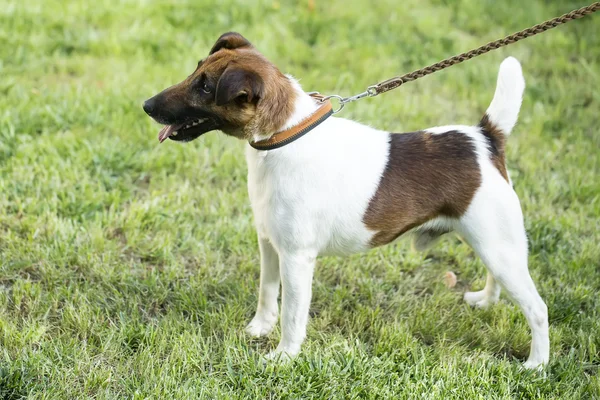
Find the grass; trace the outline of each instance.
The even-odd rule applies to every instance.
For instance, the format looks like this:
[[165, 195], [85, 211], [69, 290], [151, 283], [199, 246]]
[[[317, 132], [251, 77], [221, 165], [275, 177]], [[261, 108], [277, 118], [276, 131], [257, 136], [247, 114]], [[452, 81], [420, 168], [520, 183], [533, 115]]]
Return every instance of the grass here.
[[[522, 202], [530, 243], [530, 270], [550, 313], [551, 362], [544, 376], [519, 369], [529, 350], [530, 334], [521, 312], [506, 298], [490, 310], [473, 310], [460, 300], [465, 289], [484, 286], [484, 268], [469, 247], [453, 236], [426, 254], [414, 253], [405, 241], [348, 258], [323, 258], [317, 267], [308, 336], [302, 355], [289, 365], [263, 365], [259, 356], [276, 346], [280, 331], [257, 341], [242, 334], [255, 309], [259, 274], [257, 245], [245, 183], [244, 144], [215, 132], [187, 145], [156, 143], [157, 126], [140, 109], [143, 99], [186, 76], [223, 31], [240, 31], [283, 70], [301, 78], [304, 89], [351, 95], [382, 79], [409, 71], [586, 4], [581, 1], [414, 1], [319, 1], [312, 11], [308, 1], [212, 2], [205, 0], [152, 1], [5, 0], [0, 8], [0, 382], [0, 399], [16, 399], [364, 398], [600, 398], [600, 330], [600, 133], [600, 15], [587, 18], [410, 84], [393, 92], [346, 107], [342, 115], [397, 132], [450, 123], [475, 124], [492, 97], [499, 62], [510, 54], [522, 60], [528, 86], [519, 123], [508, 144], [509, 169]], [[458, 274], [458, 286], [446, 289], [442, 279], [448, 269]]]

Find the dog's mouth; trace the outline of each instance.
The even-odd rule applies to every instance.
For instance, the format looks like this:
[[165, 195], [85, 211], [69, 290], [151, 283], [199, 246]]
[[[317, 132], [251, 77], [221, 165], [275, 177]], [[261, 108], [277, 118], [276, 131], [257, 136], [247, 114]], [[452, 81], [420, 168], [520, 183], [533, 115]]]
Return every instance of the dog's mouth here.
[[209, 117], [202, 117], [204, 118], [199, 118], [182, 123], [177, 124], [165, 125], [160, 131], [158, 135], [158, 139], [161, 144], [163, 142], [168, 138], [175, 141], [187, 142], [195, 139], [207, 132], [216, 129], [218, 126], [217, 122], [213, 119]]

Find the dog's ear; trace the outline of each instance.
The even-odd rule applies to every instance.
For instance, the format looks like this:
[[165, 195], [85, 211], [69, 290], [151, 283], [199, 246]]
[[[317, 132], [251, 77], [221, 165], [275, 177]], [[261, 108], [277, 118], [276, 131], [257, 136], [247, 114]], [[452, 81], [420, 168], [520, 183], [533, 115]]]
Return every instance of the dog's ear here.
[[235, 32], [229, 32], [220, 36], [219, 38], [213, 46], [209, 54], [209, 56], [223, 48], [231, 50], [244, 47], [252, 47], [251, 43], [247, 40], [240, 34]]
[[262, 80], [259, 75], [252, 71], [246, 70], [237, 66], [230, 66], [222, 74], [217, 84], [215, 98], [215, 104], [218, 106], [224, 105], [237, 98], [243, 96], [245, 101], [251, 102], [261, 97], [264, 85]]

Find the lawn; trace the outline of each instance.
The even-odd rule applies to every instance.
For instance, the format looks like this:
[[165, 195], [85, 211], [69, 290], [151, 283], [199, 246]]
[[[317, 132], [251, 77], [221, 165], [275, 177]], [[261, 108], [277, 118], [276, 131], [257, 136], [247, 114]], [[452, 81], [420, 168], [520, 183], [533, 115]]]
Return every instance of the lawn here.
[[[143, 100], [189, 74], [223, 31], [240, 31], [283, 71], [298, 77], [306, 90], [351, 95], [377, 82], [418, 68], [587, 4], [581, 1], [506, 0], [302, 1], [251, 1], [158, 0], [4, 0], [0, 2], [0, 399], [61, 399], [364, 398], [376, 399], [600, 398], [600, 85], [600, 13], [419, 80], [392, 92], [347, 106], [341, 115], [398, 133], [448, 123], [476, 124], [493, 96], [498, 65], [509, 54], [521, 60], [527, 84], [520, 120], [508, 142], [508, 166], [523, 207], [530, 244], [530, 270], [550, 315], [551, 362], [543, 375], [519, 369], [529, 352], [530, 333], [522, 313], [504, 294], [499, 304], [488, 310], [472, 309], [461, 300], [463, 292], [485, 285], [485, 268], [461, 239], [452, 235], [426, 254], [414, 252], [406, 240], [350, 258], [320, 258], [316, 271], [308, 335], [301, 356], [287, 365], [263, 364], [261, 356], [277, 346], [279, 328], [265, 339], [250, 339], [243, 332], [256, 307], [259, 274], [257, 242], [247, 193], [244, 143], [214, 131], [187, 145], [157, 142], [158, 127], [141, 110]], [[448, 289], [442, 281], [447, 270], [458, 275], [458, 285]]]

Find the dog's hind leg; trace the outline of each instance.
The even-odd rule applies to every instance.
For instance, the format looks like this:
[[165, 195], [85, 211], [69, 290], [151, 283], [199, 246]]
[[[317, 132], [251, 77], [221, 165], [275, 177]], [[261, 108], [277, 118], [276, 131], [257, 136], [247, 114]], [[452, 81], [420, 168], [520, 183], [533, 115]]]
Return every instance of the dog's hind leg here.
[[[501, 288], [500, 286], [491, 273], [488, 272], [486, 284], [484, 289], [476, 292], [465, 292], [464, 299], [469, 305], [481, 308], [485, 308], [496, 303], [499, 299]], [[434, 246], [441, 238], [445, 234], [450, 232], [452, 228], [446, 227], [431, 228], [426, 227], [415, 230], [413, 240], [413, 248], [418, 251], [425, 251]]]
[[474, 306], [480, 308], [486, 308], [498, 302], [500, 294], [501, 288], [499, 284], [491, 273], [488, 272], [486, 283], [484, 289], [479, 291], [473, 292], [466, 292], [464, 295], [464, 299], [469, 305]]
[[527, 242], [520, 205], [517, 197], [506, 181], [483, 186], [476, 195], [471, 205], [456, 227], [483, 261], [492, 277], [488, 279], [489, 289], [483, 291], [482, 299], [493, 298], [498, 290], [496, 282], [500, 284], [523, 311], [532, 333], [531, 352], [524, 367], [535, 368], [547, 363], [549, 359], [549, 340], [547, 307], [539, 295], [528, 270], [527, 261]]

